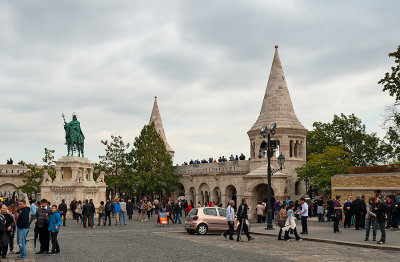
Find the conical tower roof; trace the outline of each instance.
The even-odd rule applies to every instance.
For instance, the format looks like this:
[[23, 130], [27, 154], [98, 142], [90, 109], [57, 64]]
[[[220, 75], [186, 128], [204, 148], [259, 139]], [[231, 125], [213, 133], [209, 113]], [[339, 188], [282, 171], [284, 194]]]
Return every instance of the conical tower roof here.
[[254, 131], [260, 131], [261, 127], [265, 125], [270, 126], [274, 121], [277, 125], [277, 128], [282, 128], [305, 129], [303, 125], [299, 121], [294, 111], [281, 63], [278, 52], [278, 47], [276, 44], [275, 49], [275, 53], [266, 89], [260, 114], [257, 120], [249, 132]]
[[150, 119], [149, 124], [154, 123], [156, 131], [158, 132], [164, 142], [168, 153], [170, 153], [173, 158], [174, 152], [174, 151], [170, 146], [167, 141], [165, 133], [163, 126], [161, 117], [157, 101], [157, 96], [155, 96], [154, 104], [153, 107]]

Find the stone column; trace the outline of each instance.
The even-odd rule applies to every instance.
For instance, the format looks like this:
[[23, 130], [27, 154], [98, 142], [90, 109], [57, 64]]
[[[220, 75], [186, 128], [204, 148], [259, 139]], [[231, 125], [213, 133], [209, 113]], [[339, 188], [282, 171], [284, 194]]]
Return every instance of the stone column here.
[[93, 177], [94, 169], [93, 168], [89, 168], [88, 170], [89, 174], [89, 181], [94, 181]]
[[83, 181], [87, 181], [87, 175], [86, 177], [87, 171], [86, 167], [85, 169], [84, 167], [82, 170]]
[[61, 167], [57, 167], [55, 168], [56, 170], [56, 176], [55, 181], [61, 181], [62, 177], [62, 171]]

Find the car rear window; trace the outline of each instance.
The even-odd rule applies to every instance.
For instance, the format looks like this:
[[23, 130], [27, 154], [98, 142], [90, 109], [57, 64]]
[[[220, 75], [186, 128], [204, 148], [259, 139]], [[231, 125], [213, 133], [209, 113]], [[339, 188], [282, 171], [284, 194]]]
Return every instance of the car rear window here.
[[226, 217], [226, 209], [220, 208], [218, 208], [219, 214], [221, 216]]
[[194, 208], [189, 212], [189, 216], [190, 215], [194, 216], [198, 214], [198, 209]]
[[217, 216], [217, 212], [215, 208], [205, 208], [204, 210], [203, 208], [203, 212], [205, 215], [216, 216]]

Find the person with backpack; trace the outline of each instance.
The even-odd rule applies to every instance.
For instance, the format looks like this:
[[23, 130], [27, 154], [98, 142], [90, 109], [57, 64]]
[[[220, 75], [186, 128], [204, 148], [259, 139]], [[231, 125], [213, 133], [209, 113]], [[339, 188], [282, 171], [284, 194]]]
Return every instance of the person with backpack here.
[[62, 203], [59, 204], [58, 209], [61, 213], [61, 215], [63, 219], [63, 226], [66, 226], [66, 216], [68, 209], [67, 210], [67, 205], [65, 203], [65, 199], [62, 199]]
[[107, 217], [108, 219], [108, 226], [111, 226], [111, 213], [113, 209], [113, 206], [111, 202], [109, 201], [111, 200], [107, 200], [107, 203], [105, 205], [105, 211], [104, 226], [105, 226], [107, 222]]
[[175, 217], [175, 221], [174, 223], [176, 224], [178, 220], [180, 225], [181, 223], [180, 215], [181, 211], [181, 208], [178, 201], [177, 200], [174, 204], [173, 213], [174, 211]]
[[105, 208], [104, 201], [102, 201], [101, 200], [100, 205], [97, 212], [98, 214], [98, 225], [99, 227], [102, 219], [103, 221], [104, 227], [106, 223], [105, 218]]
[[248, 213], [247, 215], [248, 208], [247, 201], [244, 197], [242, 200], [242, 204], [238, 207], [237, 216], [239, 223], [237, 230], [238, 234], [237, 235], [237, 241], [240, 242], [244, 242], [241, 240], [241, 236], [242, 232], [244, 232], [248, 239], [248, 241], [254, 240], [254, 238], [250, 236], [249, 232], [248, 231], [248, 227], [246, 221], [247, 219], [248, 221]]

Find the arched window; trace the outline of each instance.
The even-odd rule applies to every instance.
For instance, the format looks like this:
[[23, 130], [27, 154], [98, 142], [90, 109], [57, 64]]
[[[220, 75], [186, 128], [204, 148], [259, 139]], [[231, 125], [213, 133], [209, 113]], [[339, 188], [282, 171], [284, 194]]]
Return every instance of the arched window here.
[[294, 147], [294, 155], [297, 159], [298, 155], [299, 142], [297, 139]]
[[289, 156], [292, 157], [293, 157], [293, 140], [290, 140], [290, 151]]

